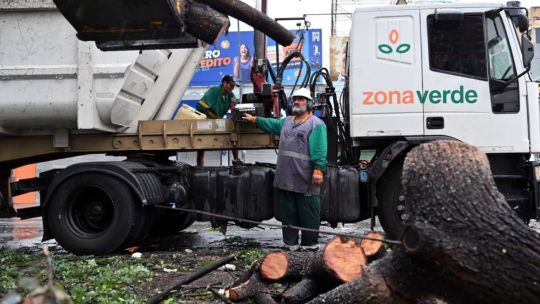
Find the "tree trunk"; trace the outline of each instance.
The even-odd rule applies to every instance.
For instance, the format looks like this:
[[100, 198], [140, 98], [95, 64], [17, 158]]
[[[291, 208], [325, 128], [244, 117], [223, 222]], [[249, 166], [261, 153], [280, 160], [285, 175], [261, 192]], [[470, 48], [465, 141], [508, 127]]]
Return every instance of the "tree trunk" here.
[[186, 31], [201, 40], [212, 45], [224, 32], [228, 31], [230, 24], [229, 20], [227, 16], [213, 9], [207, 5], [191, 0], [190, 0], [187, 9], [186, 18], [185, 16]]
[[402, 178], [406, 212], [410, 216], [402, 237], [403, 246], [395, 246], [391, 253], [367, 267], [361, 277], [314, 299], [311, 303], [412, 303], [420, 299], [438, 298], [450, 303], [540, 303], [540, 235], [527, 227], [510, 208], [495, 185], [486, 156], [475, 147], [456, 141], [437, 141], [418, 146], [409, 152], [405, 160]]
[[269, 17], [243, 2], [238, 0], [196, 0], [196, 1], [207, 4], [214, 9], [244, 22], [267, 35], [278, 42], [280, 44], [286, 46], [290, 45], [294, 39], [294, 35], [285, 28]]

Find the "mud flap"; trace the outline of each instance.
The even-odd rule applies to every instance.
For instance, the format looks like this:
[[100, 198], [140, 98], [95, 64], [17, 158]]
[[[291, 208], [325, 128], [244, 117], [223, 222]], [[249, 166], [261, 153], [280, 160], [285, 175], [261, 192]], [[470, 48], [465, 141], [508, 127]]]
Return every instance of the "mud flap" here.
[[6, 171], [0, 171], [0, 218], [6, 218], [13, 217], [17, 215], [17, 213], [13, 206], [13, 202], [11, 196], [10, 184], [11, 178], [11, 169]]

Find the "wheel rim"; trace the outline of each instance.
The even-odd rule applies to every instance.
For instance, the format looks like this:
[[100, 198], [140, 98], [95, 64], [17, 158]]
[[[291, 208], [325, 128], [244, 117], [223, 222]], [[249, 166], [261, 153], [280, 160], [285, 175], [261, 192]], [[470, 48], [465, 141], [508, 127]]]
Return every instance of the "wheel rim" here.
[[68, 201], [68, 205], [64, 214], [67, 223], [72, 232], [83, 238], [95, 238], [105, 233], [112, 223], [114, 216], [114, 202], [110, 195], [103, 189], [97, 186], [85, 186], [75, 190]]

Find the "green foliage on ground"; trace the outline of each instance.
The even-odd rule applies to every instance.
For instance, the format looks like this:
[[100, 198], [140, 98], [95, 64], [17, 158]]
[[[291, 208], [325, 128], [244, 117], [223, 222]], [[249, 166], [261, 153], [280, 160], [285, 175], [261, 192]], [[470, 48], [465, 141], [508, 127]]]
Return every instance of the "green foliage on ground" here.
[[249, 269], [253, 263], [260, 260], [267, 252], [259, 248], [251, 248], [247, 249], [242, 249], [238, 251], [235, 253], [236, 255], [242, 263], [240, 263], [246, 265], [244, 271], [249, 270]]
[[[72, 298], [74, 303], [144, 303], [147, 296], [138, 293], [139, 287], [146, 282], [151, 281], [154, 275], [140, 260], [125, 256], [118, 256], [103, 258], [79, 257], [71, 255], [54, 256], [54, 271], [56, 284], [64, 288]], [[37, 254], [29, 254], [14, 250], [0, 249], [0, 298], [10, 290], [16, 289], [21, 292], [17, 281], [24, 277], [36, 277], [41, 283], [46, 283], [46, 266], [44, 257]]]
[[58, 259], [55, 265], [55, 274], [66, 290], [72, 296], [74, 303], [139, 303], [143, 302], [142, 295], [139, 295], [137, 286], [152, 279], [153, 273], [146, 267], [141, 265], [141, 261], [124, 256], [116, 256], [114, 257], [95, 259], [83, 259], [71, 257]]
[[18, 287], [18, 279], [24, 277], [36, 277], [41, 280], [45, 278], [44, 258], [14, 250], [8, 249], [0, 249], [0, 295], [6, 294], [10, 290]]

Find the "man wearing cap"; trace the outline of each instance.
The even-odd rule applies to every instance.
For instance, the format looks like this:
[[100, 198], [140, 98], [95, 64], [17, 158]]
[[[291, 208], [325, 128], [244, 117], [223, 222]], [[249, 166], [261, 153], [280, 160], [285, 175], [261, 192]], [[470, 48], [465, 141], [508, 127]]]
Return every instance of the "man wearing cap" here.
[[[225, 75], [222, 79], [221, 85], [212, 87], [208, 89], [197, 105], [196, 110], [205, 114], [210, 119], [218, 119], [223, 118], [228, 111], [235, 108], [236, 98], [233, 92], [236, 85], [233, 77], [229, 75]], [[204, 166], [204, 151], [197, 151], [197, 166]], [[238, 159], [238, 151], [233, 149], [233, 155], [234, 159]]]
[[[312, 100], [310, 91], [304, 87], [294, 92], [293, 96], [293, 116], [282, 118], [262, 118], [246, 114], [242, 119], [256, 124], [261, 130], [280, 136], [280, 142], [274, 186], [281, 189], [280, 209], [283, 225], [291, 225], [314, 229], [319, 229], [320, 221], [320, 191], [327, 162], [327, 131], [324, 122], [311, 114]], [[301, 242], [299, 247], [299, 231], [283, 228], [283, 241], [290, 251], [294, 251], [301, 248], [305, 250], [318, 250], [318, 233], [301, 231]]]

